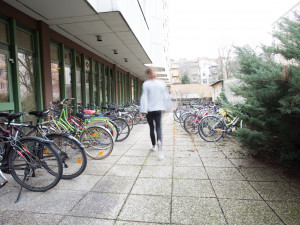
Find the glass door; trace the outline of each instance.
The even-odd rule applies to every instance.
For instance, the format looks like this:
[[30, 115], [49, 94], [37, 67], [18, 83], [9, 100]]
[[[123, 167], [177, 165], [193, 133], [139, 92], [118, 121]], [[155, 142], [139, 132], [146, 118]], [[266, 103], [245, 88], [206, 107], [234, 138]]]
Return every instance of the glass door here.
[[9, 111], [14, 109], [12, 89], [12, 85], [10, 73], [9, 57], [9, 53], [7, 51], [3, 50], [0, 49], [0, 110], [3, 111]]
[[27, 31], [17, 27], [17, 34], [18, 56], [18, 62], [19, 80], [20, 96], [19, 96], [21, 103], [21, 107], [23, 114], [23, 122], [30, 121], [36, 121], [35, 116], [29, 115], [28, 112], [37, 110], [36, 80], [36, 76], [34, 50], [34, 42], [32, 33]]

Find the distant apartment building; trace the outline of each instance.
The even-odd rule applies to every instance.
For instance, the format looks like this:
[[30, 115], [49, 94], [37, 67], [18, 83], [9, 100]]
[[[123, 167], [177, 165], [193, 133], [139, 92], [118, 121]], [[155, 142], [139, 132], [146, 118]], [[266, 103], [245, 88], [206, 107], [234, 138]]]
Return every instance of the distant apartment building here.
[[171, 83], [173, 84], [177, 84], [181, 83], [181, 79], [184, 74], [188, 75], [191, 84], [208, 84], [217, 80], [218, 80], [219, 69], [220, 67], [217, 63], [217, 59], [200, 58], [193, 60], [182, 59], [176, 60], [171, 60], [170, 63], [170, 73]]

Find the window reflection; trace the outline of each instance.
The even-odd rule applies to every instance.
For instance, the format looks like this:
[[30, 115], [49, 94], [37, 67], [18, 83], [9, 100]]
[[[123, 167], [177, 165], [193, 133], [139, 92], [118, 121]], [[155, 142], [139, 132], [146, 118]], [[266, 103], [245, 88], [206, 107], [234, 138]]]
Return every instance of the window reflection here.
[[86, 73], [86, 79], [85, 77], [86, 83], [86, 103], [89, 104], [90, 103], [90, 99], [89, 84], [89, 73]]
[[9, 85], [8, 81], [7, 64], [7, 56], [4, 54], [0, 54], [0, 102], [9, 102]]
[[33, 68], [34, 64], [33, 59], [34, 61], [33, 56], [22, 53], [18, 53], [19, 71], [19, 72], [20, 93], [22, 110], [24, 112], [23, 119], [25, 121], [32, 120], [30, 121], [35, 121], [36, 117], [26, 114], [30, 111], [32, 111], [37, 110], [36, 103], [36, 96], [35, 83], [34, 70]]
[[59, 66], [57, 62], [51, 62], [51, 68], [52, 84], [52, 89], [53, 97], [53, 101], [59, 101], [60, 99], [60, 95], [59, 78]]
[[72, 98], [72, 93], [71, 78], [71, 68], [69, 66], [65, 66], [65, 74], [66, 90], [66, 97], [68, 98]]
[[80, 69], [76, 69], [76, 81], [77, 97], [77, 101], [78, 103], [82, 103], [82, 97], [81, 82], [81, 73]]

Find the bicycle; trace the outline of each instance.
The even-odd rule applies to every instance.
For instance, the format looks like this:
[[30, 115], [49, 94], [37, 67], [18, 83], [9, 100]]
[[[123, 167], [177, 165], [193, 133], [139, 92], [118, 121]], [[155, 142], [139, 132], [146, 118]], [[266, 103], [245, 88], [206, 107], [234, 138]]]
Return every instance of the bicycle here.
[[[208, 142], [215, 142], [219, 140], [225, 134], [231, 134], [233, 130], [233, 129], [240, 121], [240, 128], [244, 127], [243, 126], [243, 121], [238, 117], [234, 117], [228, 113], [224, 112], [222, 117], [221, 118], [217, 116], [213, 115], [207, 116], [202, 119], [199, 124], [198, 129], [199, 134], [202, 139]], [[228, 119], [229, 120], [231, 121], [227, 123]]]
[[43, 192], [48, 190], [57, 185], [61, 178], [63, 169], [61, 160], [59, 155], [53, 146], [53, 141], [47, 140], [37, 137], [26, 137], [18, 138], [18, 130], [13, 136], [10, 124], [13, 120], [20, 117], [23, 113], [10, 114], [8, 113], [0, 113], [0, 116], [5, 117], [8, 121], [7, 130], [0, 126], [0, 131], [2, 134], [0, 137], [0, 177], [4, 180], [0, 185], [0, 187], [5, 186], [8, 182], [3, 173], [10, 173], [17, 183], [21, 185], [21, 188], [16, 201], [18, 203], [21, 193], [23, 187], [29, 190], [37, 192]]

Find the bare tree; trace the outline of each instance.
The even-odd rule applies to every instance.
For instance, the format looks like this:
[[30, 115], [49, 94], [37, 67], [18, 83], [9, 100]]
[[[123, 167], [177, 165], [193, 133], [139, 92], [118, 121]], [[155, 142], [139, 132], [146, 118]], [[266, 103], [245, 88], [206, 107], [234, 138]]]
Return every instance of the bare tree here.
[[219, 77], [219, 79], [225, 79], [233, 77], [233, 74], [236, 72], [238, 67], [237, 63], [235, 59], [234, 50], [232, 45], [225, 45], [227, 46], [220, 47], [218, 48], [219, 58], [218, 62], [220, 65], [221, 69], [221, 73]]

